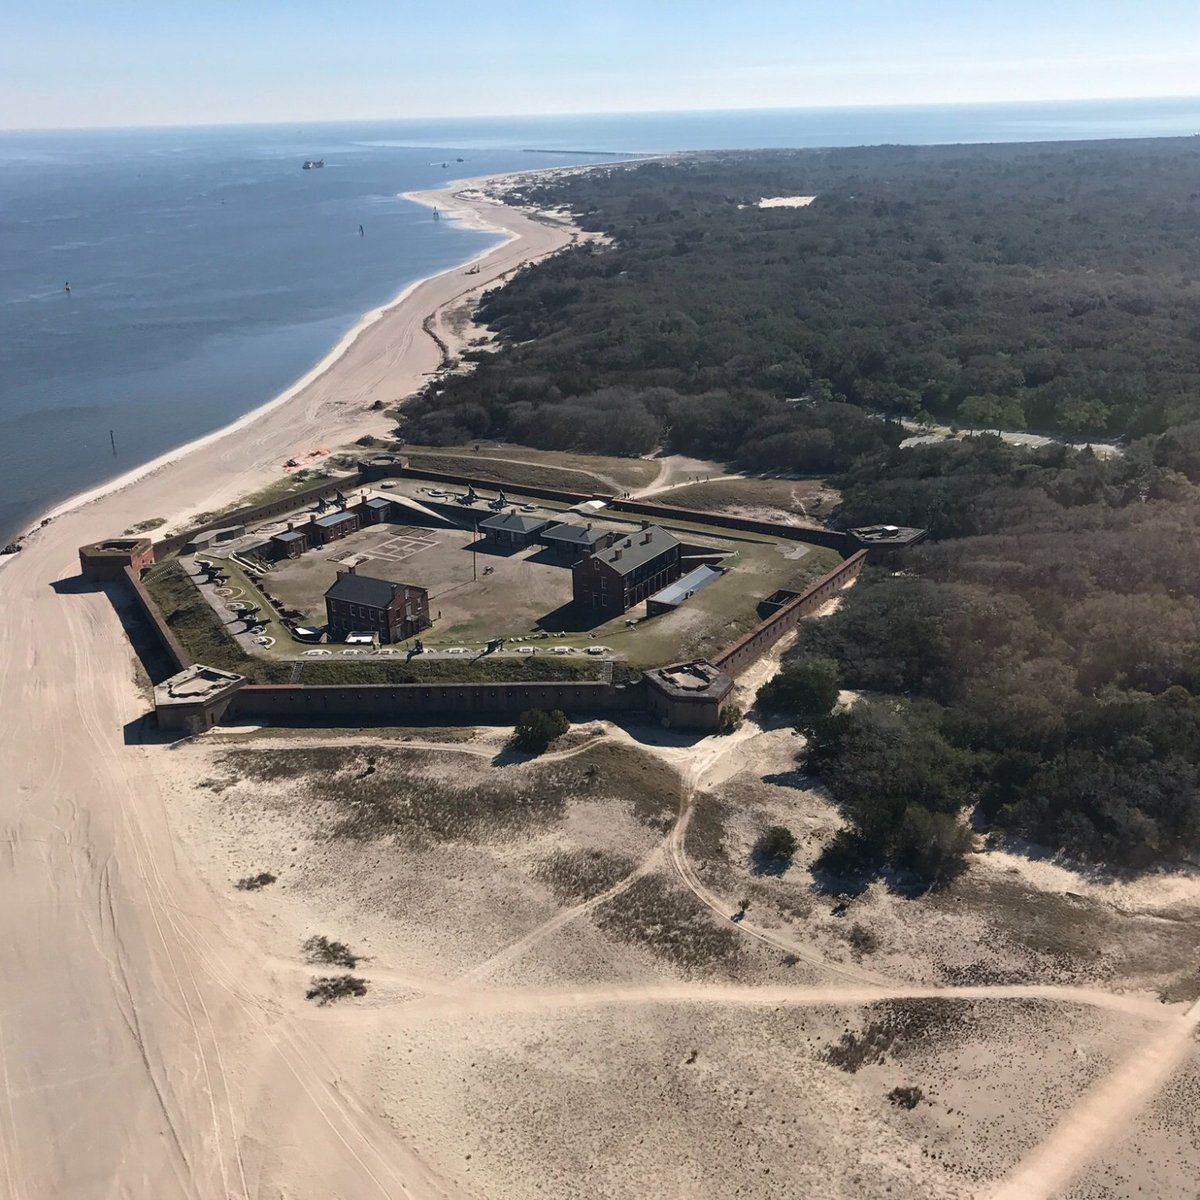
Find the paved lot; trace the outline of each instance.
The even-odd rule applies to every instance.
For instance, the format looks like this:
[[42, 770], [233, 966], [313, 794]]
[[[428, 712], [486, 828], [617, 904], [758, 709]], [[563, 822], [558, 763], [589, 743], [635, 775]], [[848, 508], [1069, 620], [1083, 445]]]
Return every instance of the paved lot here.
[[379, 543], [371, 553], [374, 558], [397, 562], [403, 562], [424, 551], [438, 546], [440, 542], [430, 531], [412, 527], [398, 530], [394, 536]]

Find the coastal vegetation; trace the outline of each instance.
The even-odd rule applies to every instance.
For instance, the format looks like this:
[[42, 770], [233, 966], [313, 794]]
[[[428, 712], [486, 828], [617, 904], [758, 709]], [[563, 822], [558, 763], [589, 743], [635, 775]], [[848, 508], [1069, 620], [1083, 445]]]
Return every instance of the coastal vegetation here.
[[[745, 470], [821, 475], [841, 498], [829, 521], [843, 528], [880, 521], [928, 528], [932, 537], [895, 572], [871, 567], [830, 619], [805, 625], [796, 658], [762, 701], [812, 730], [806, 765], [820, 775], [848, 822], [821, 864], [834, 874], [898, 865], [935, 884], [953, 876], [976, 841], [965, 818], [1093, 861], [1137, 868], [1200, 849], [1200, 580], [1191, 548], [1200, 532], [1200, 183], [1191, 139], [1079, 144], [860, 149], [706, 155], [545, 178], [525, 191], [534, 203], [567, 209], [606, 241], [578, 246], [485, 295], [479, 311], [499, 345], [469, 373], [438, 380], [406, 410], [406, 441], [456, 444], [487, 436], [562, 451], [638, 456], [658, 449], [723, 460]], [[1066, 445], [1020, 448], [988, 434], [901, 448], [903, 421], [976, 430], [1029, 427], [1069, 439], [1121, 439], [1125, 452], [1107, 457]], [[845, 712], [805, 698], [814, 659], [836, 663], [836, 684], [871, 694]], [[760, 196], [816, 195], [805, 208], [758, 208]]]
[[[486, 294], [478, 314], [498, 338], [499, 353], [481, 356], [474, 372], [440, 379], [405, 413], [408, 440], [452, 445], [487, 435], [547, 448], [634, 455], [658, 447], [732, 461], [748, 468], [820, 472], [845, 469], [856, 456], [899, 440], [899, 430], [869, 414], [936, 420], [969, 428], [1023, 427], [1091, 437], [1143, 436], [1200, 418], [1200, 343], [1194, 336], [1200, 263], [1200, 186], [1190, 139], [1085, 144], [872, 148], [708, 155], [543, 178], [524, 193], [536, 204], [572, 210], [583, 227], [607, 235], [606, 244], [583, 243]], [[815, 194], [805, 208], [758, 208], [761, 195]]]
[[774, 873], [781, 873], [789, 867], [797, 847], [797, 840], [791, 830], [781, 825], [773, 825], [766, 828], [755, 841], [751, 854], [753, 869], [759, 874]]
[[[840, 479], [849, 513], [893, 513], [928, 526], [939, 536], [910, 556], [902, 573], [868, 570], [834, 615], [802, 627], [799, 654], [836, 658], [845, 686], [867, 690], [875, 697], [817, 726], [809, 758], [839, 800], [868, 822], [885, 820], [903, 779], [914, 778], [943, 814], [974, 804], [985, 823], [1087, 859], [1136, 867], [1193, 853], [1200, 841], [1200, 575], [1191, 547], [1200, 535], [1200, 492], [1180, 464], [1178, 437], [1170, 434], [1137, 442], [1125, 456], [1101, 461], [1088, 451], [1015, 449], [991, 435], [888, 454]], [[865, 764], [882, 758], [887, 768], [875, 778], [889, 800], [863, 794]]]
[[517, 720], [511, 742], [515, 748], [537, 756], [546, 751], [552, 742], [566, 733], [570, 726], [568, 719], [561, 711], [556, 709], [549, 712], [540, 709], [532, 708], [522, 713]]
[[367, 991], [366, 980], [347, 973], [334, 976], [313, 977], [305, 997], [323, 1007], [347, 997], [363, 997]]

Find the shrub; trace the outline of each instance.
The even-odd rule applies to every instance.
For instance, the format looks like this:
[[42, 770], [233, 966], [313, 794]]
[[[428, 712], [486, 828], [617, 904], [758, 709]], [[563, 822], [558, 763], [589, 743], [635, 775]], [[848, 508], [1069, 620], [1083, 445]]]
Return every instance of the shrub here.
[[744, 712], [738, 704], [730, 704], [722, 708], [720, 722], [720, 731], [727, 734], [735, 731], [740, 728], [744, 720]]
[[888, 1098], [893, 1105], [908, 1110], [913, 1110], [923, 1098], [923, 1092], [921, 1088], [916, 1086], [908, 1086], [893, 1088], [888, 1094]]
[[530, 709], [521, 714], [515, 726], [512, 742], [516, 748], [534, 754], [542, 754], [554, 740], [566, 733], [570, 726], [568, 719], [559, 709], [548, 712], [538, 709]]
[[235, 887], [240, 890], [257, 890], [275, 882], [277, 877], [269, 872], [263, 872], [256, 875], [244, 877], [236, 882]]
[[879, 944], [877, 936], [869, 929], [858, 923], [853, 923], [847, 934], [847, 939], [852, 948], [861, 954], [873, 953], [877, 949]]
[[305, 998], [314, 1001], [321, 1006], [325, 1006], [339, 999], [350, 996], [361, 997], [367, 993], [366, 980], [347, 974], [333, 976], [313, 977]]
[[896, 840], [896, 858], [926, 883], [935, 886], [949, 882], [965, 868], [965, 856], [975, 848], [974, 835], [956, 814], [932, 812], [920, 805], [910, 805], [905, 811]]
[[794, 834], [788, 828], [778, 825], [773, 825], [764, 830], [755, 842], [751, 854], [753, 869], [758, 873], [782, 873], [791, 863], [797, 844]]
[[837, 702], [839, 690], [839, 671], [837, 663], [833, 659], [821, 656], [805, 656], [787, 665], [772, 679], [759, 690], [757, 701], [764, 709], [785, 714], [803, 728], [829, 714]]
[[323, 935], [314, 935], [306, 940], [302, 946], [307, 962], [315, 964], [330, 964], [352, 969], [357, 965], [359, 959], [343, 942], [332, 941]]

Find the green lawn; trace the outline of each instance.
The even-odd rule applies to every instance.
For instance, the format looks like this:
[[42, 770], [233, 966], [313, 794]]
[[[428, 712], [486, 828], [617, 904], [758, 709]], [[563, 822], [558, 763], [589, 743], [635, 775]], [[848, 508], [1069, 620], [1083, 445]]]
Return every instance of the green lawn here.
[[[701, 590], [673, 612], [647, 619], [643, 604], [594, 631], [595, 637], [563, 639], [568, 644], [595, 642], [608, 646], [634, 666], [645, 668], [696, 657], [711, 657], [760, 621], [756, 603], [781, 587], [798, 591], [842, 561], [837, 551], [785, 542], [748, 540], [740, 544], [734, 557], [726, 559], [727, 574]], [[637, 618], [638, 625], [631, 629], [624, 625], [627, 617]], [[802, 554], [795, 559], [786, 554]]]
[[824, 520], [840, 501], [840, 494], [818, 479], [787, 480], [780, 479], [728, 478], [676, 488], [646, 498], [648, 502], [715, 512], [736, 512], [768, 509], [815, 521]]
[[433, 470], [443, 470], [499, 482], [561, 488], [588, 493], [630, 490], [650, 483], [658, 473], [657, 464], [643, 459], [594, 456], [565, 452], [532, 450], [526, 447], [503, 445], [483, 445], [477, 454], [472, 447], [411, 447], [402, 451], [412, 466]]

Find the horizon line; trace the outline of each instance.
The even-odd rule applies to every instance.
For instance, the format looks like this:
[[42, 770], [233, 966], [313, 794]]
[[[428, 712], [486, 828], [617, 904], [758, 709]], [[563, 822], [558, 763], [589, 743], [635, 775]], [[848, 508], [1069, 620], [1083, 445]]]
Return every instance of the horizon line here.
[[99, 125], [0, 127], [0, 134], [30, 134], [243, 128], [414, 122], [545, 120], [566, 119], [656, 116], [719, 115], [738, 113], [828, 112], [909, 109], [919, 110], [1132, 103], [1200, 101], [1198, 94], [1124, 96], [1092, 96], [1020, 99], [766, 106], [738, 106], [725, 108], [637, 109], [624, 110], [451, 115], [447, 116], [381, 116], [252, 120]]

